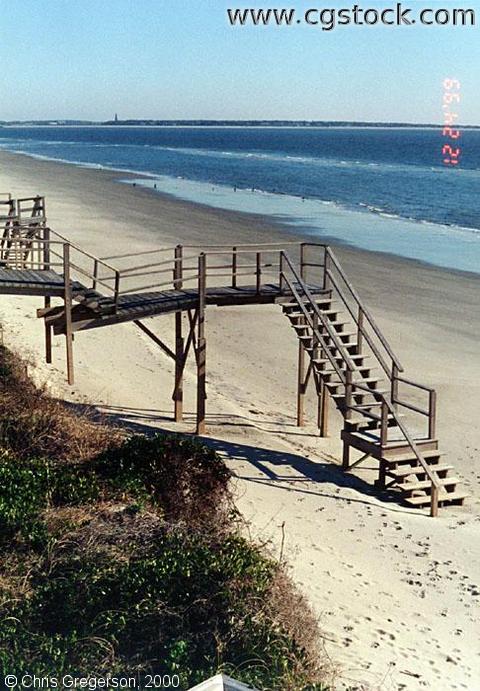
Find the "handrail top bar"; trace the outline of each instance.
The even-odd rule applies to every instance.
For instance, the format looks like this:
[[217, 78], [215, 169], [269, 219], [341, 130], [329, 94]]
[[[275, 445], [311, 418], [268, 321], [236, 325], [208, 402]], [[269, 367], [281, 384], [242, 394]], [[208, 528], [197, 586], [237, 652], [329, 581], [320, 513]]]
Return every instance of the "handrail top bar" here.
[[[359, 296], [346, 275], [338, 259], [328, 246], [326, 248], [326, 252], [338, 270], [352, 296], [362, 310], [364, 315], [370, 323], [380, 341], [395, 365], [400, 372], [404, 372], [404, 369], [396, 355], [391, 348], [388, 342], [383, 335], [370, 312], [363, 304]], [[327, 268], [327, 274], [331, 274]]]
[[338, 337], [338, 333], [334, 331], [329, 323], [324, 318], [307, 285], [299, 275], [290, 258], [285, 251], [281, 251], [281, 257], [283, 257], [287, 263], [302, 289], [304, 293], [312, 305], [315, 314], [319, 317], [326, 327], [330, 337], [335, 343], [337, 348], [341, 353], [349, 369], [352, 371], [354, 370], [354, 364], [348, 352]]
[[[301, 301], [301, 299], [297, 289], [288, 276], [287, 277], [283, 271], [282, 274], [293, 295], [297, 301], [300, 308], [309, 323], [313, 333], [319, 338], [319, 342], [323, 344], [323, 338], [318, 329], [314, 327], [312, 316], [305, 308], [304, 304]], [[342, 383], [345, 384], [346, 382], [345, 374], [334, 358], [330, 361]]]
[[[190, 249], [204, 249], [208, 251], [212, 249], [223, 249], [232, 251], [260, 247], [273, 247], [278, 248], [277, 252], [284, 246], [291, 246], [293, 245], [300, 246], [304, 244], [296, 241], [290, 241], [286, 242], [252, 243], [236, 244], [203, 244], [199, 245], [189, 244], [180, 244], [164, 247], [159, 247], [154, 249], [141, 251], [134, 253], [129, 253], [114, 255], [103, 257], [100, 259], [109, 260], [138, 256], [172, 251], [177, 248]], [[307, 243], [312, 245], [315, 243]]]
[[164, 252], [171, 251], [175, 250], [176, 246], [172, 246], [170, 247], [159, 248], [151, 250], [147, 250], [134, 253], [128, 253], [109, 256], [99, 258], [99, 260], [110, 260], [123, 258], [127, 258], [139, 256]]
[[413, 387], [418, 388], [432, 394], [436, 393], [436, 390], [431, 387], [421, 384], [409, 379], [400, 376], [396, 376], [396, 380], [400, 382], [404, 383]]
[[[68, 244], [71, 248], [75, 250], [81, 254], [93, 260], [98, 262], [102, 265], [115, 272], [118, 272], [117, 268], [111, 265], [92, 254], [84, 250], [73, 243], [67, 238], [56, 231], [53, 230], [49, 227], [47, 227], [48, 231], [55, 236], [63, 240], [63, 244]], [[51, 240], [44, 240], [41, 238], [35, 238], [35, 240], [46, 243], [51, 243]]]
[[303, 243], [296, 241], [288, 241], [286, 242], [278, 242], [256, 243], [252, 243], [236, 244], [232, 243], [228, 244], [207, 244], [193, 245], [187, 244], [179, 246], [189, 249], [207, 249], [211, 248], [216, 249], [230, 249], [230, 250], [254, 247], [265, 247], [278, 246], [280, 250], [284, 246], [290, 246], [294, 245], [299, 246]]

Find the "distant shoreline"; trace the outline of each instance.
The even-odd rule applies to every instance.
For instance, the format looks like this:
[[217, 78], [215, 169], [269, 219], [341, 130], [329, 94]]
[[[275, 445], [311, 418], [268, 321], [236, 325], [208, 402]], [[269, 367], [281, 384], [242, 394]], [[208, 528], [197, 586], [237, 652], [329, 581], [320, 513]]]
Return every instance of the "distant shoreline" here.
[[[60, 121], [8, 121], [0, 122], [0, 129], [19, 128], [85, 128], [89, 127], [97, 128], [233, 128], [272, 129], [424, 129], [442, 129], [445, 124], [425, 123], [421, 124], [409, 123], [387, 123], [332, 121], [249, 121], [227, 121], [223, 120], [215, 121], [208, 121], [202, 120], [196, 121], [138, 120], [94, 122], [90, 121]], [[459, 124], [458, 127], [463, 130], [480, 130], [480, 125], [465, 125]]]

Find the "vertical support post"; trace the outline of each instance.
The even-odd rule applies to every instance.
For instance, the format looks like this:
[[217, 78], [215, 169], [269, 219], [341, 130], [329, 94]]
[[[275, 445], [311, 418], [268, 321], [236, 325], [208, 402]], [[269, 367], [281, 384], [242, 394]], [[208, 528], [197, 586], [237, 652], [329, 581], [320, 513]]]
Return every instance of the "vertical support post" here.
[[232, 252], [232, 288], [237, 288], [237, 247], [234, 246]]
[[437, 517], [438, 515], [439, 492], [439, 489], [432, 482], [431, 489], [431, 494], [430, 517]]
[[65, 318], [66, 355], [67, 363], [67, 376], [69, 385], [74, 385], [73, 343], [72, 318], [72, 293], [71, 286], [70, 263], [70, 245], [66, 242], [63, 246], [64, 280], [64, 296]]
[[299, 341], [298, 352], [298, 367], [297, 390], [297, 427], [304, 427], [304, 417], [305, 385], [305, 350], [301, 341]]
[[[46, 226], [43, 233], [43, 270], [46, 271], [50, 268], [50, 229]], [[46, 318], [44, 319], [45, 329], [45, 355], [47, 364], [52, 364], [52, 329], [50, 324], [47, 324]], [[44, 307], [47, 309], [51, 307], [51, 300], [49, 296], [44, 297]]]
[[379, 476], [377, 482], [375, 483], [377, 488], [381, 490], [384, 490], [386, 486], [386, 473], [387, 465], [385, 461], [386, 460], [380, 459], [379, 464]]
[[260, 294], [261, 286], [262, 269], [261, 265], [262, 261], [262, 256], [261, 252], [257, 252], [256, 255], [256, 294], [258, 295]]
[[198, 290], [199, 296], [198, 319], [197, 360], [197, 416], [196, 433], [200, 435], [205, 433], [206, 421], [206, 349], [205, 326], [206, 279], [206, 256], [204, 252], [199, 255], [198, 268]]
[[321, 380], [321, 393], [319, 401], [318, 422], [320, 433], [320, 437], [324, 438], [328, 437], [328, 418], [329, 410], [328, 403], [329, 393], [327, 388], [324, 382], [322, 377]]
[[94, 259], [93, 279], [92, 285], [92, 289], [95, 290], [97, 289], [98, 269], [98, 259]]
[[436, 416], [437, 396], [436, 391], [432, 390], [429, 395], [429, 411], [428, 434], [428, 439], [435, 439], [436, 431]]
[[[183, 377], [184, 365], [183, 361], [184, 355], [184, 342], [182, 330], [182, 312], [175, 312], [175, 378], [174, 401], [174, 416], [175, 422], [181, 422], [183, 418]], [[175, 249], [175, 260], [174, 277], [175, 281], [174, 285], [175, 289], [181, 289], [183, 286], [183, 249], [181, 245], [177, 245]]]
[[[345, 372], [345, 412], [344, 414], [346, 425], [351, 418], [352, 411], [351, 408], [353, 400], [353, 385], [352, 381], [353, 377], [352, 373], [347, 364], [347, 368]], [[344, 440], [343, 449], [342, 467], [345, 471], [350, 469], [350, 445]]]

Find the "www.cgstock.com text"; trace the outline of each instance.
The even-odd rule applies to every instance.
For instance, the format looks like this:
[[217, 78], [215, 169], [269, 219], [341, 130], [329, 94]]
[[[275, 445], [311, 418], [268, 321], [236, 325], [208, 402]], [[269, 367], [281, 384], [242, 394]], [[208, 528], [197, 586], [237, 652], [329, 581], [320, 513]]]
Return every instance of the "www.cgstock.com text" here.
[[320, 28], [324, 31], [330, 31], [338, 27], [351, 25], [356, 26], [391, 26], [395, 27], [418, 26], [441, 26], [472, 27], [476, 25], [476, 15], [474, 9], [466, 8], [410, 8], [401, 3], [396, 3], [395, 5], [381, 9], [365, 8], [357, 4], [342, 8], [313, 8], [302, 11], [295, 9], [287, 9], [233, 8], [227, 9], [227, 18], [230, 25], [243, 27], [248, 26], [263, 27], [267, 26], [288, 27], [302, 25]]

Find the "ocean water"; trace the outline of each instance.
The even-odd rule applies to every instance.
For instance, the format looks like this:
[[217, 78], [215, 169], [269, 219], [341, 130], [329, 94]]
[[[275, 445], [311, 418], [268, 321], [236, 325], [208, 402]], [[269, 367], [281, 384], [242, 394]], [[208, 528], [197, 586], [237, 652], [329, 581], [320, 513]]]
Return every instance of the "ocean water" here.
[[459, 142], [462, 151], [460, 166], [454, 168], [443, 165], [441, 129], [394, 128], [208, 128], [39, 127], [35, 128], [0, 128], [0, 147], [34, 156], [79, 164], [147, 174], [150, 179], [137, 182], [184, 199], [228, 209], [266, 214], [284, 223], [285, 230], [301, 230], [320, 241], [333, 239], [359, 247], [414, 258], [440, 266], [480, 273], [480, 130], [465, 130]]

